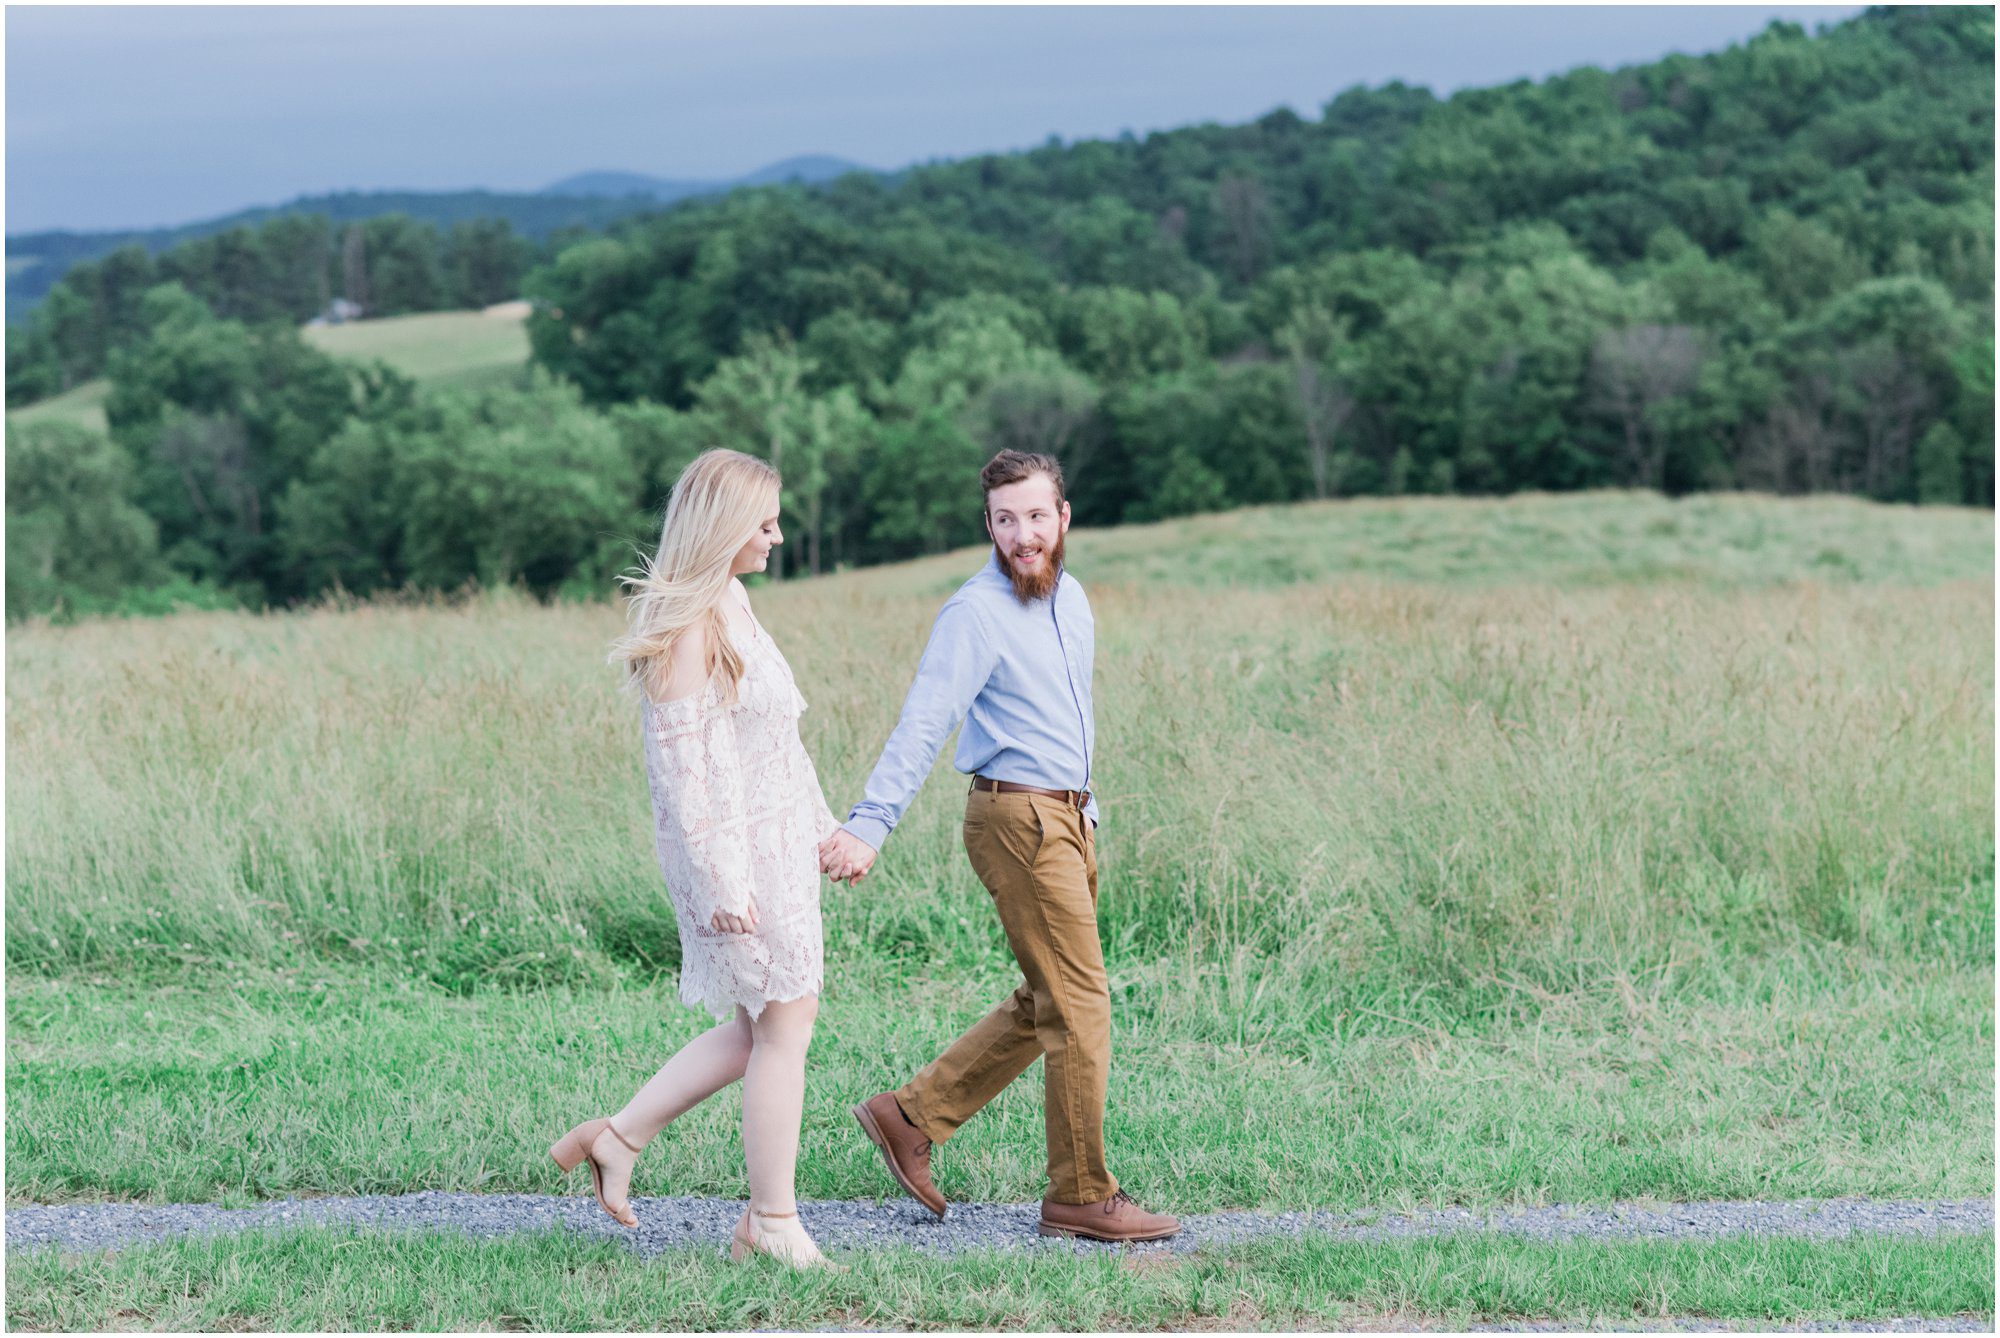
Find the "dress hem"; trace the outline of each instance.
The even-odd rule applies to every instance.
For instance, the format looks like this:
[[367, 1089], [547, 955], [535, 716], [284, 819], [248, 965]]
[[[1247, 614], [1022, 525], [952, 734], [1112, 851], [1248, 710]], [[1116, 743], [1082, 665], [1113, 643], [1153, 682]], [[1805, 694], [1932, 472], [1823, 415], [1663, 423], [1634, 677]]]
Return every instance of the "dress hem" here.
[[[789, 993], [781, 992], [748, 1000], [727, 996], [700, 994], [691, 997], [685, 992], [681, 993], [681, 1001], [688, 1006], [707, 1010], [719, 1023], [730, 1021], [737, 1007], [743, 1008], [753, 1021], [759, 1019], [765, 1005], [775, 1002], [793, 1002], [809, 995], [818, 996], [823, 992], [823, 980], [815, 980]], [[725, 1005], [718, 1011], [717, 997], [726, 1000]]]

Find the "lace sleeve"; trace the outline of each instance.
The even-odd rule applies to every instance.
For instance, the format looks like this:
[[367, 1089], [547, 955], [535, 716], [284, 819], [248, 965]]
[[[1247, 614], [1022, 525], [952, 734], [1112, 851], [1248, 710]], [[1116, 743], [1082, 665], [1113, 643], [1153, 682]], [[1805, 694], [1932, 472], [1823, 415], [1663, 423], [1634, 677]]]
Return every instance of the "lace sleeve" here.
[[743, 800], [742, 764], [730, 714], [711, 690], [699, 697], [649, 705], [649, 722], [660, 757], [663, 784], [660, 820], [663, 837], [676, 837], [685, 849], [695, 885], [684, 890], [696, 924], [706, 930], [717, 911], [743, 915], [751, 901], [751, 859]]

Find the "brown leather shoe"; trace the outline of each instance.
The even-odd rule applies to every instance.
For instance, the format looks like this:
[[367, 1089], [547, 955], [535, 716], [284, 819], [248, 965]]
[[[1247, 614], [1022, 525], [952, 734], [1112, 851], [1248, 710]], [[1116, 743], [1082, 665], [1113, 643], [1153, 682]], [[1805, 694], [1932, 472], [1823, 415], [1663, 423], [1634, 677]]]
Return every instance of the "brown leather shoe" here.
[[1074, 1205], [1043, 1201], [1038, 1231], [1041, 1236], [1081, 1237], [1114, 1243], [1158, 1240], [1176, 1235], [1181, 1229], [1180, 1221], [1171, 1215], [1149, 1212], [1138, 1205], [1121, 1189], [1100, 1203]]
[[907, 1121], [892, 1092], [884, 1092], [850, 1109], [870, 1141], [880, 1149], [890, 1172], [903, 1189], [943, 1219], [948, 1211], [947, 1200], [933, 1183], [930, 1172], [931, 1140]]

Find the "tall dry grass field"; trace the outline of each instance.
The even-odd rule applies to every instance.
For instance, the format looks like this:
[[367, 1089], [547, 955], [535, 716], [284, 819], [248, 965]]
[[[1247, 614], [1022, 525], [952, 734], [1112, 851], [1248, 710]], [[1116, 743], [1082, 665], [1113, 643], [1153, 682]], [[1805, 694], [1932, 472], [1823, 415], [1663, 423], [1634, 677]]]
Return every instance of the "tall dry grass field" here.
[[[1581, 972], [1642, 971], [1811, 942], [1850, 945], [1890, 961], [1973, 963], [1991, 955], [1993, 627], [1991, 578], [1922, 587], [1804, 582], [1748, 590], [1659, 583], [1567, 591], [1540, 584], [1458, 588], [1360, 579], [1246, 590], [1152, 581], [1096, 583], [1105, 936], [1117, 956], [1177, 956], [1200, 968], [1256, 959], [1259, 979], [1312, 984], [1313, 1006], [1336, 1010], [1367, 980], [1428, 981], [1442, 1002], [1489, 978], [1555, 989]], [[18, 631], [9, 646], [9, 948], [16, 969], [165, 958], [275, 958], [297, 951], [400, 960], [455, 983], [583, 977], [611, 962], [673, 952], [651, 845], [634, 715], [602, 658], [619, 616], [610, 605], [541, 607], [502, 595], [455, 607], [368, 606], [273, 617], [210, 614]], [[836, 809], [851, 803], [891, 725], [940, 598], [936, 590], [880, 594], [868, 573], [761, 590], [755, 599], [813, 702], [802, 728]], [[870, 881], [827, 897], [834, 954], [954, 953], [983, 897], [955, 843], [961, 784], [944, 761]]]

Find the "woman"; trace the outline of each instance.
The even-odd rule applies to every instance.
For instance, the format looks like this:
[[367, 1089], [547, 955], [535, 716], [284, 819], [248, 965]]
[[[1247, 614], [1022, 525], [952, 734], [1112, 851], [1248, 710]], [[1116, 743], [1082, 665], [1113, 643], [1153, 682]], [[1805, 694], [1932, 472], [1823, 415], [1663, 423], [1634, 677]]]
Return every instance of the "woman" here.
[[626, 1196], [637, 1155], [669, 1122], [736, 1080], [743, 1080], [743, 1136], [750, 1202], [733, 1232], [732, 1258], [766, 1253], [798, 1267], [828, 1264], [798, 1219], [793, 1184], [802, 1112], [804, 1065], [823, 979], [817, 844], [837, 827], [796, 730], [804, 706], [785, 658], [753, 616], [740, 575], [763, 570], [779, 542], [779, 474], [763, 461], [732, 450], [710, 450], [689, 465], [671, 492], [657, 555], [630, 585], [628, 633], [611, 650], [640, 706], [658, 855], [673, 902], [682, 945], [680, 991], [683, 1002], [707, 1007], [720, 1023], [682, 1047], [614, 1116], [579, 1123], [552, 1146], [551, 1154], [565, 1172], [588, 1161], [599, 1204], [621, 1225], [638, 1225]]

